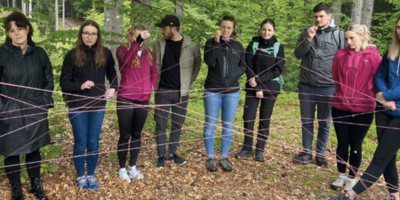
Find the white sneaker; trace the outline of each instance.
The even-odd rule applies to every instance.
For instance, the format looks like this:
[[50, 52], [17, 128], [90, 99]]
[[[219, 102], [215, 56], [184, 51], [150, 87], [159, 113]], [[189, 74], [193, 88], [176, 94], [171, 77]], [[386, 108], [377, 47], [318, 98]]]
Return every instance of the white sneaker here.
[[141, 171], [137, 170], [136, 166], [132, 166], [134, 167], [131, 167], [128, 173], [129, 173], [129, 177], [132, 179], [136, 179], [135, 178], [139, 179], [143, 179], [145, 177], [139, 172]]
[[348, 178], [346, 181], [345, 187], [344, 190], [347, 191], [348, 191], [353, 188], [353, 187], [356, 183], [356, 179]]
[[123, 168], [119, 169], [119, 177], [122, 181], [126, 180], [129, 184], [131, 181], [131, 180], [127, 172], [126, 168]]
[[348, 177], [347, 179], [347, 176], [343, 175], [338, 175], [337, 179], [331, 184], [331, 189], [336, 190], [337, 190], [342, 187], [344, 186], [347, 181]]

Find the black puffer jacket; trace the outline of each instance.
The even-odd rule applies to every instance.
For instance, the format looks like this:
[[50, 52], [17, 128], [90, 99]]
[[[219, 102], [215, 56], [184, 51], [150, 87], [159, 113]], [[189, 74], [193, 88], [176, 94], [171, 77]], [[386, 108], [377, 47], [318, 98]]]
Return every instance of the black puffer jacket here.
[[[26, 50], [25, 54], [23, 54], [21, 48], [13, 45], [10, 39], [7, 38], [5, 43], [0, 48], [0, 82], [29, 87], [25, 88], [0, 84], [0, 154], [10, 156], [30, 153], [46, 145], [50, 142], [49, 130], [47, 117], [47, 113], [48, 108], [53, 106], [53, 100], [51, 96], [54, 85], [53, 80], [52, 67], [48, 56], [42, 48], [36, 47], [34, 43], [30, 41]], [[49, 92], [36, 90], [34, 88], [46, 90]]]
[[[106, 104], [106, 100], [101, 98], [105, 93], [106, 89], [105, 82], [105, 76], [111, 84], [110, 88], [118, 89], [118, 82], [115, 67], [115, 63], [111, 51], [103, 46], [106, 58], [106, 66], [99, 67], [95, 67], [94, 62], [95, 46], [91, 47], [85, 47], [86, 63], [84, 66], [79, 67], [74, 64], [75, 48], [69, 51], [65, 57], [60, 78], [60, 85], [67, 98], [67, 104], [69, 108], [76, 108], [83, 107], [84, 110], [93, 110], [103, 108]], [[95, 85], [90, 89], [81, 90], [81, 85], [88, 80], [93, 81]]]
[[[273, 48], [275, 43], [278, 42], [274, 36], [267, 40], [266, 40], [259, 36], [253, 38], [249, 44], [246, 49], [246, 62], [248, 67], [246, 71], [247, 79], [248, 80], [256, 76], [257, 87], [253, 88], [249, 85], [249, 82], [246, 83], [246, 89], [249, 90], [256, 90], [254, 91], [262, 90], [266, 92], [279, 93], [279, 83], [271, 80], [280, 76], [284, 68], [285, 58], [283, 45], [280, 45], [276, 58], [275, 58], [273, 50], [268, 53], [260, 50], [260, 49]], [[253, 45], [254, 41], [259, 43], [258, 48], [254, 55], [253, 50]]]
[[209, 90], [213, 92], [219, 92], [223, 93], [234, 92], [239, 91], [239, 87], [238, 78], [244, 73], [246, 69], [245, 60], [245, 55], [244, 50], [242, 44], [234, 40], [230, 40], [228, 43], [222, 40], [219, 44], [215, 41], [213, 37], [206, 42], [204, 49], [204, 59], [208, 67], [208, 72], [206, 80], [204, 85], [205, 89]]

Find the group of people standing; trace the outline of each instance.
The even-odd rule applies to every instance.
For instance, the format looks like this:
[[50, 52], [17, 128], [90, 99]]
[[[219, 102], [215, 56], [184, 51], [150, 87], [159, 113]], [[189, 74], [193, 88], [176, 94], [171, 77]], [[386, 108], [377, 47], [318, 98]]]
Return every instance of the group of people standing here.
[[[186, 114], [191, 84], [195, 81], [201, 66], [201, 55], [199, 46], [189, 37], [180, 33], [180, 21], [175, 15], [166, 15], [156, 26], [161, 29], [162, 37], [156, 40], [153, 51], [146, 45], [146, 41], [151, 35], [144, 25], [138, 23], [130, 25], [127, 31], [124, 44], [117, 48], [116, 53], [121, 79], [118, 85], [115, 62], [111, 51], [103, 46], [100, 28], [96, 21], [88, 20], [81, 25], [75, 46], [65, 55], [60, 78], [60, 85], [66, 101], [74, 138], [73, 158], [77, 176], [76, 185], [84, 190], [100, 188], [95, 173], [98, 158], [100, 133], [105, 111], [106, 100], [117, 94], [117, 113], [119, 125], [118, 155], [120, 180], [128, 181], [145, 178], [136, 165], [141, 146], [141, 133], [147, 117], [151, 94], [155, 89], [154, 119], [156, 123], [155, 136], [158, 158], [155, 167], [164, 168], [167, 160], [180, 165], [186, 164], [186, 159], [177, 154], [177, 148]], [[399, 200], [396, 155], [400, 145], [396, 130], [400, 127], [400, 115], [396, 105], [400, 100], [399, 58], [400, 40], [400, 18], [397, 19], [391, 46], [381, 59], [376, 46], [372, 45], [368, 29], [365, 25], [353, 24], [346, 27], [344, 34], [334, 23], [331, 9], [327, 3], [319, 3], [314, 8], [315, 25], [306, 28], [301, 32], [294, 53], [297, 58], [302, 59], [300, 71], [299, 94], [302, 129], [302, 151], [293, 158], [293, 162], [303, 164], [311, 162], [313, 157], [312, 145], [314, 117], [317, 111], [318, 125], [318, 139], [315, 157], [317, 166], [328, 167], [324, 154], [329, 132], [329, 126], [332, 115], [338, 141], [337, 154], [338, 178], [330, 185], [333, 190], [344, 186], [346, 192], [329, 200], [352, 199], [371, 185], [383, 173], [387, 182], [391, 198]], [[262, 21], [258, 35], [252, 38], [246, 49], [236, 40], [235, 19], [227, 15], [219, 21], [219, 28], [204, 45], [204, 60], [208, 68], [203, 94], [205, 119], [203, 137], [207, 157], [205, 167], [212, 172], [217, 171], [217, 164], [225, 171], [232, 171], [232, 166], [228, 158], [233, 132], [233, 124], [239, 100], [239, 78], [245, 73], [247, 77], [244, 113], [244, 145], [234, 156], [239, 159], [253, 155], [253, 135], [256, 116], [259, 107], [259, 124], [254, 159], [260, 162], [264, 161], [263, 153], [269, 134], [270, 123], [274, 105], [283, 83], [282, 75], [285, 58], [284, 49], [275, 36], [275, 22], [269, 18]], [[7, 34], [5, 44], [0, 47], [0, 153], [5, 156], [5, 169], [12, 188], [12, 199], [23, 199], [19, 155], [26, 154], [27, 169], [31, 182], [31, 192], [40, 200], [48, 199], [41, 185], [40, 172], [41, 157], [39, 149], [50, 142], [47, 113], [54, 103], [51, 96], [54, 85], [51, 63], [45, 51], [32, 42], [33, 27], [27, 18], [19, 12], [14, 12], [5, 19], [4, 24]], [[373, 120], [374, 112], [377, 126], [378, 146], [372, 162], [357, 184], [356, 182], [357, 170], [361, 163], [362, 142]], [[214, 132], [220, 111], [222, 132], [219, 158], [214, 155]], [[167, 124], [170, 117], [171, 130], [167, 141]], [[348, 161], [349, 174], [345, 175]], [[105, 85], [105, 76], [110, 84]], [[129, 150], [129, 165], [126, 165]]]

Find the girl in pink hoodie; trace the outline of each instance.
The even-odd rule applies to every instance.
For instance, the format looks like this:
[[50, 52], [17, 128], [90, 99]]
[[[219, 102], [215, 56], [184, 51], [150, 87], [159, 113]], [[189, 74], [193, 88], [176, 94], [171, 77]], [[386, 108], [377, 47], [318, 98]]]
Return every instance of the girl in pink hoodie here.
[[[336, 190], [345, 185], [344, 191], [351, 189], [355, 184], [355, 177], [362, 158], [362, 143], [371, 123], [373, 120], [373, 112], [375, 109], [375, 98], [373, 84], [373, 79], [380, 63], [381, 59], [376, 46], [371, 45], [371, 39], [368, 28], [364, 25], [356, 24], [352, 24], [347, 27], [344, 34], [346, 41], [346, 48], [338, 50], [334, 57], [332, 64], [332, 73], [336, 88], [335, 92], [332, 99], [332, 115], [337, 138], [337, 165], [339, 173], [338, 178], [331, 184], [331, 188]], [[349, 162], [349, 169], [348, 176], [345, 175], [347, 162]]]
[[[140, 179], [144, 177], [136, 167], [136, 163], [141, 145], [141, 134], [148, 112], [148, 106], [151, 93], [157, 82], [158, 77], [155, 60], [153, 52], [142, 42], [151, 36], [143, 24], [132, 24], [128, 29], [126, 36], [126, 43], [118, 47], [116, 53], [119, 65], [121, 76], [120, 86], [118, 92], [117, 114], [119, 123], [120, 137], [118, 143], [118, 157], [120, 169], [119, 174], [120, 179], [129, 182], [134, 178]], [[130, 149], [130, 156], [128, 169], [126, 168], [127, 150]]]

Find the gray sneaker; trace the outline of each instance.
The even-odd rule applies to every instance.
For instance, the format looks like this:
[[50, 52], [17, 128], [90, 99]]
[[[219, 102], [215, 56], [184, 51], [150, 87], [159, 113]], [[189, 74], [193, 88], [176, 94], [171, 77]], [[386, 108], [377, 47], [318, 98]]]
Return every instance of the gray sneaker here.
[[344, 194], [340, 194], [339, 196], [331, 197], [325, 200], [350, 200], [349, 197], [350, 196], [346, 193]]
[[300, 152], [299, 154], [293, 157], [292, 162], [298, 164], [306, 164], [311, 162], [312, 160], [312, 155], [308, 153], [304, 152]]
[[215, 160], [212, 158], [208, 158], [206, 161], [206, 167], [208, 171], [213, 172], [217, 171], [217, 166], [216, 168]]
[[242, 148], [242, 149], [235, 154], [235, 157], [238, 159], [245, 157], [250, 157], [252, 154], [252, 150], [247, 150]]
[[226, 158], [223, 158], [219, 160], [219, 163], [223, 170], [227, 172], [232, 171], [232, 169], [230, 161]]
[[255, 156], [255, 161], [262, 162], [266, 161], [264, 159], [263, 152], [261, 151], [256, 151]]

